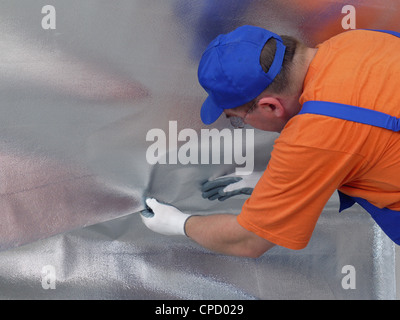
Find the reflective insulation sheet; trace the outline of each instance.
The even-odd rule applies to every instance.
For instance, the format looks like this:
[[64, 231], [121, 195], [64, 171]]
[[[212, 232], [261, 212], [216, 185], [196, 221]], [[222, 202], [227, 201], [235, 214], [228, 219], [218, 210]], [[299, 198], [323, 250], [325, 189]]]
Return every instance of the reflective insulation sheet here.
[[[209, 178], [244, 168], [263, 170], [266, 166], [277, 135], [245, 128], [235, 137], [231, 129], [225, 142], [203, 146], [201, 131], [228, 127], [228, 120], [222, 117], [213, 126], [203, 126], [198, 113], [206, 94], [197, 82], [197, 66], [202, 52], [214, 37], [244, 24], [259, 25], [277, 33], [296, 36], [312, 47], [349, 27], [399, 30], [400, 3], [394, 0], [383, 1], [217, 0], [95, 0], [76, 1], [0, 0], [0, 299], [397, 299], [395, 247], [363, 210], [356, 206], [340, 215], [338, 196], [333, 195], [322, 214], [308, 247], [300, 252], [276, 247], [258, 259], [235, 258], [212, 253], [183, 237], [166, 237], [147, 230], [142, 223], [138, 212], [144, 209], [144, 197], [153, 196], [186, 212], [198, 214], [239, 213], [245, 198], [230, 199], [224, 202], [212, 202], [201, 198], [200, 184]], [[164, 138], [165, 152], [155, 156], [151, 134]], [[347, 275], [355, 270], [355, 287], [349, 287]], [[239, 141], [242, 149], [236, 150]]]

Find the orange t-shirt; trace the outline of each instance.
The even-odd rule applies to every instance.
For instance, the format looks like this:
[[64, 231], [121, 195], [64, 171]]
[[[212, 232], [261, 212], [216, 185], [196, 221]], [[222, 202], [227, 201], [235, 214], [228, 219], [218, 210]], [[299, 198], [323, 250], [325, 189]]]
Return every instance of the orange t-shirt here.
[[[302, 249], [308, 244], [317, 221], [325, 205], [337, 188], [348, 195], [365, 199], [380, 208], [386, 207], [393, 210], [400, 210], [400, 133], [367, 125], [320, 115], [305, 114], [293, 117], [287, 124], [275, 144], [266, 170], [238, 216], [238, 222], [245, 228], [278, 245], [293, 249]], [[318, 46], [318, 51], [310, 66], [304, 82], [304, 90], [299, 103], [312, 100], [327, 101], [363, 107], [386, 113], [400, 118], [400, 60], [398, 54], [400, 50], [400, 38], [379, 32], [355, 30], [337, 35]]]

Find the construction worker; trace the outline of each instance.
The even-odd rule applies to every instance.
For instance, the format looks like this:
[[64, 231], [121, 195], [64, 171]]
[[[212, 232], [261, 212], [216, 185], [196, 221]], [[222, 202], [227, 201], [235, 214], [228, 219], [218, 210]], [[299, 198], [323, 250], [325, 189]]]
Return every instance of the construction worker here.
[[209, 95], [201, 108], [201, 120], [210, 125], [224, 113], [236, 128], [246, 124], [261, 130], [280, 132], [267, 167], [262, 175], [253, 174], [241, 177], [229, 176], [206, 182], [203, 187], [204, 197], [223, 200], [242, 192], [250, 194], [239, 214], [189, 215], [172, 206], [160, 203], [155, 199], [147, 199], [146, 203], [153, 213], [151, 217], [141, 216], [145, 225], [153, 231], [168, 235], [185, 235], [208, 249], [225, 254], [250, 257], [257, 257], [276, 245], [296, 250], [305, 248], [309, 242], [318, 219], [325, 205], [335, 191], [339, 191], [342, 211], [357, 202], [368, 211], [385, 233], [396, 243], [400, 243], [400, 132], [400, 92], [398, 88], [400, 64], [397, 53], [400, 49], [399, 34], [394, 32], [366, 30], [352, 30], [333, 37], [314, 48], [310, 48], [292, 37], [280, 36], [262, 28], [251, 26], [243, 26], [212, 41], [202, 56], [199, 67], [199, 82]]

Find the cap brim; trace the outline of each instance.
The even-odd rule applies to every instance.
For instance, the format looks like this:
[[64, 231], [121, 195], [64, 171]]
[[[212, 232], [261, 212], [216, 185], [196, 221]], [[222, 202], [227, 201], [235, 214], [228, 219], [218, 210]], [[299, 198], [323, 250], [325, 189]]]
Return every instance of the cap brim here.
[[203, 104], [202, 108], [201, 109], [201, 119], [204, 124], [208, 125], [213, 123], [220, 117], [224, 110], [216, 105], [213, 100], [209, 97], [208, 97]]

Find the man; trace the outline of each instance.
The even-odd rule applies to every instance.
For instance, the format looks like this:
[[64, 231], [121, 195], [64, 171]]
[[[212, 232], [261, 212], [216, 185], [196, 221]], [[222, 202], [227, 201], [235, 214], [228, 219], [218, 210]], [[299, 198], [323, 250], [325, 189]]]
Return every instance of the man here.
[[[281, 133], [275, 144], [268, 166], [238, 215], [188, 216], [172, 206], [159, 203], [156, 199], [149, 199], [145, 202], [154, 213], [154, 217], [142, 217], [146, 226], [156, 232], [167, 234], [184, 234], [206, 248], [225, 254], [252, 257], [258, 257], [275, 245], [297, 250], [306, 247], [322, 210], [334, 191], [339, 190], [342, 210], [356, 202], [365, 208], [393, 241], [400, 244], [400, 134], [394, 131], [400, 131], [400, 93], [397, 87], [400, 73], [400, 62], [397, 55], [400, 49], [400, 40], [395, 33], [361, 30], [350, 31], [336, 36], [312, 49], [289, 37], [282, 37], [258, 27], [244, 26], [226, 35], [221, 35], [208, 46], [199, 65], [199, 80], [209, 96], [202, 107], [201, 118], [205, 124], [212, 124], [223, 112], [236, 125], [246, 123], [258, 129]], [[216, 187], [222, 197], [225, 193]]]

